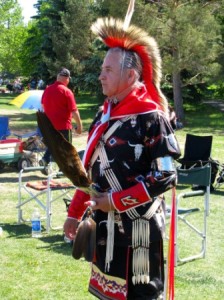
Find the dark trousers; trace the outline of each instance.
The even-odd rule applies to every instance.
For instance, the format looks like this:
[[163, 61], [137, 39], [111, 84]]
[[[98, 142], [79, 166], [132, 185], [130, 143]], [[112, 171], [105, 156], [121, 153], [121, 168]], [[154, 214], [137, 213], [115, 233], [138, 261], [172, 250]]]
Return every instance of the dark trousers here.
[[[71, 143], [72, 143], [72, 130], [59, 130], [59, 132], [63, 135], [65, 139]], [[51, 162], [52, 161], [52, 157], [50, 152], [48, 148], [47, 148], [43, 157], [44, 160], [47, 164]]]

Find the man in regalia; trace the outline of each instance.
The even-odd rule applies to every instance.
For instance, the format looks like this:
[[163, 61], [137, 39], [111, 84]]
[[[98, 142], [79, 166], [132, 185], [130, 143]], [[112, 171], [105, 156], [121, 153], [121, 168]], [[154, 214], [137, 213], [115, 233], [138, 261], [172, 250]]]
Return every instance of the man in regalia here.
[[164, 287], [164, 260], [163, 256], [164, 218], [164, 193], [176, 185], [176, 175], [172, 159], [177, 159], [180, 155], [180, 150], [169, 121], [168, 104], [160, 89], [161, 69], [161, 61], [157, 44], [154, 39], [141, 29], [132, 25], [126, 29], [122, 21], [111, 18], [98, 19], [91, 28], [109, 48], [102, 65], [101, 72], [99, 76], [102, 86], [103, 93], [106, 97], [102, 109], [98, 113], [90, 128], [88, 142], [83, 161], [86, 170], [92, 181], [100, 192], [95, 196], [91, 196], [83, 191], [77, 189], [68, 211], [68, 217], [64, 225], [64, 230], [67, 237], [74, 238], [78, 224], [86, 208], [86, 203], [93, 200], [94, 219], [96, 223], [96, 248], [93, 261], [89, 286], [89, 291], [99, 299], [156, 299], [162, 294]]

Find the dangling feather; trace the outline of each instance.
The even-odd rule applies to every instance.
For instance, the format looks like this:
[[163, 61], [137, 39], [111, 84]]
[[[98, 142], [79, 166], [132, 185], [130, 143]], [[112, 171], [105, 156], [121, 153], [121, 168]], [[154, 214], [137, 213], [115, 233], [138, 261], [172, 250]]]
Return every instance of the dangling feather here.
[[128, 28], [130, 24], [132, 16], [134, 12], [134, 10], [135, 0], [130, 0], [128, 8], [124, 22], [123, 26], [123, 30], [126, 31]]
[[87, 216], [79, 225], [75, 239], [73, 243], [72, 255], [74, 259], [80, 259], [83, 255], [85, 259], [85, 260], [91, 262], [92, 262], [94, 257], [95, 252], [96, 240], [96, 224], [94, 220], [93, 220], [91, 216]]
[[69, 178], [74, 185], [81, 188], [89, 188], [91, 183], [87, 176], [86, 172], [83, 166], [77, 151], [73, 145], [66, 140], [60, 132], [55, 129], [48, 118], [44, 112], [38, 111], [37, 114], [37, 122], [46, 144], [54, 160], [58, 165], [60, 169], [64, 174], [65, 176]]

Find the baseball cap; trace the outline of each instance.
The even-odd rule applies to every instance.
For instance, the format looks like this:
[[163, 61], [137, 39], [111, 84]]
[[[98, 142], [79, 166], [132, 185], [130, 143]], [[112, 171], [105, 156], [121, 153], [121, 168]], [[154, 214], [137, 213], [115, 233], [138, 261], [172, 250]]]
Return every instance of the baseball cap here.
[[69, 77], [70, 79], [70, 71], [68, 69], [64, 68], [63, 68], [59, 71], [58, 75], [66, 77]]

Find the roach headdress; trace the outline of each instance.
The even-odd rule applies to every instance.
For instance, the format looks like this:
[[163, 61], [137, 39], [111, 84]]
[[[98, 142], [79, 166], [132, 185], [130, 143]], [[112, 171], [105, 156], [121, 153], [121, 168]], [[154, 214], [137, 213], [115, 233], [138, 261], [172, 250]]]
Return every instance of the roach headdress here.
[[142, 72], [141, 77], [142, 81], [145, 85], [148, 92], [152, 100], [158, 103], [166, 114], [167, 112], [167, 101], [165, 97], [162, 93], [160, 89], [161, 73], [161, 59], [157, 43], [153, 37], [149, 36], [147, 32], [136, 26], [132, 25], [128, 26], [126, 21], [127, 15], [124, 22], [118, 19], [110, 18], [100, 18], [92, 25], [91, 30], [102, 40], [104, 44], [111, 48], [119, 47], [128, 51], [132, 51], [136, 53], [140, 58], [142, 66]]

